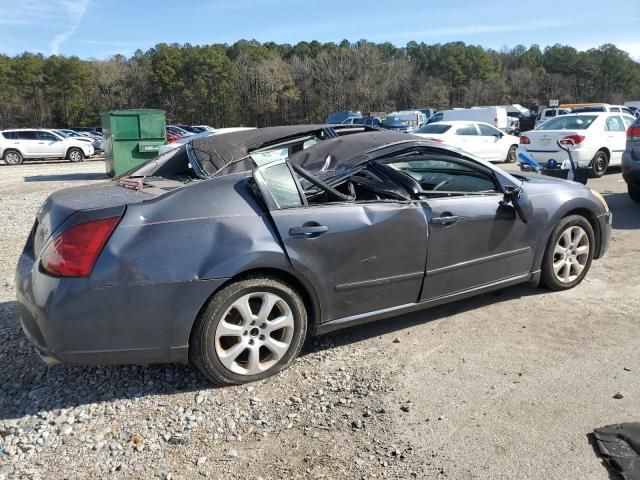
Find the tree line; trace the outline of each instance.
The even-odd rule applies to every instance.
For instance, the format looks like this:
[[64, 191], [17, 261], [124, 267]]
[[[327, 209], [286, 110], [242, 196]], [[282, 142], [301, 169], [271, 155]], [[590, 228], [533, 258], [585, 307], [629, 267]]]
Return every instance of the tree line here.
[[551, 98], [567, 103], [598, 101], [618, 103], [631, 99], [640, 99], [640, 65], [625, 52], [610, 44], [584, 51], [560, 44], [544, 48], [520, 45], [498, 51], [458, 42], [431, 45], [411, 42], [404, 47], [366, 41], [333, 43], [303, 42], [293, 45], [242, 40], [230, 45], [159, 44], [145, 52], [138, 50], [130, 58], [118, 54], [107, 60], [27, 53], [15, 56], [0, 55], [0, 128], [27, 126], [69, 127], [99, 124], [99, 113], [113, 109], [136, 108], [160, 108], [166, 110], [168, 122], [218, 126], [252, 126], [321, 122], [329, 112], [342, 110], [389, 111], [410, 108], [437, 108], [518, 103], [525, 105], [544, 104]]

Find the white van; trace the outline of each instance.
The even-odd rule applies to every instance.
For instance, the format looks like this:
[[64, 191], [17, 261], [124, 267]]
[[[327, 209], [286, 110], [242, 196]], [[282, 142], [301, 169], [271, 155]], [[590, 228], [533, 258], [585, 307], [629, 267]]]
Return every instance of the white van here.
[[535, 128], [536, 128], [546, 121], [550, 119], [560, 115], [564, 115], [568, 114], [572, 112], [570, 108], [547, 108], [539, 111], [536, 117]]
[[461, 120], [482, 122], [487, 123], [501, 130], [506, 131], [508, 127], [508, 121], [506, 109], [502, 107], [476, 107], [474, 108], [444, 110], [437, 113], [430, 118], [428, 123], [433, 123], [443, 121], [454, 121]]
[[422, 111], [416, 110], [407, 110], [405, 111], [393, 112], [387, 115], [387, 117], [398, 117], [404, 124], [409, 125], [415, 128], [418, 128], [427, 123], [427, 119], [426, 115]]

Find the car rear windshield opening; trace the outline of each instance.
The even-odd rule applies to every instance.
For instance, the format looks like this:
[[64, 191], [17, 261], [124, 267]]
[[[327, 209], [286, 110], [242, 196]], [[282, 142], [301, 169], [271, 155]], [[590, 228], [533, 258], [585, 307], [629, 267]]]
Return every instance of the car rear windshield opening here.
[[416, 133], [437, 134], [442, 134], [448, 131], [451, 127], [450, 125], [432, 124], [428, 124], [418, 129]]
[[588, 128], [598, 116], [595, 115], [578, 115], [574, 116], [560, 116], [553, 119], [549, 120], [538, 127], [538, 130], [584, 130]]

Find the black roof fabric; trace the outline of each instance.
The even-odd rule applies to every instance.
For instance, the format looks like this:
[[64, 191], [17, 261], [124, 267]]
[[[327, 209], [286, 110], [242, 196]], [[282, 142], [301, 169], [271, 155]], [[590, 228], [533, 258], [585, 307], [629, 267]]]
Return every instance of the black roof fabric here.
[[245, 157], [252, 151], [275, 143], [279, 143], [288, 139], [321, 132], [328, 125], [296, 125], [294, 126], [280, 126], [226, 133], [222, 135], [215, 135], [194, 139], [191, 144], [195, 154], [205, 171], [211, 176], [230, 163]]
[[368, 160], [367, 153], [392, 144], [405, 143], [424, 142], [424, 139], [406, 134], [387, 130], [382, 131], [366, 132], [354, 134], [349, 134], [321, 142], [309, 148], [296, 153], [289, 158], [291, 162], [320, 177], [325, 178], [339, 174]]
[[640, 423], [634, 422], [628, 423], [616, 424], [594, 429], [594, 436], [598, 447], [604, 459], [614, 471], [618, 472], [625, 480], [640, 480]]

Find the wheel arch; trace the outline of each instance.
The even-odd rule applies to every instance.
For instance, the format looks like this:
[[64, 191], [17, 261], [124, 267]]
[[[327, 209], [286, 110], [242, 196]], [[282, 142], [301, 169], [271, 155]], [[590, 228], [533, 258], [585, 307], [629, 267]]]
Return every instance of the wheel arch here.
[[299, 293], [305, 306], [307, 315], [308, 331], [311, 335], [315, 334], [316, 326], [320, 323], [321, 315], [321, 309], [318, 297], [312, 285], [305, 279], [281, 268], [271, 267], [255, 267], [241, 271], [229, 278], [223, 283], [213, 290], [200, 307], [197, 314], [193, 319], [189, 328], [189, 349], [192, 342], [192, 336], [197, 318], [203, 313], [212, 297], [224, 288], [231, 284], [249, 277], [258, 275], [267, 276], [277, 279], [290, 286]]

